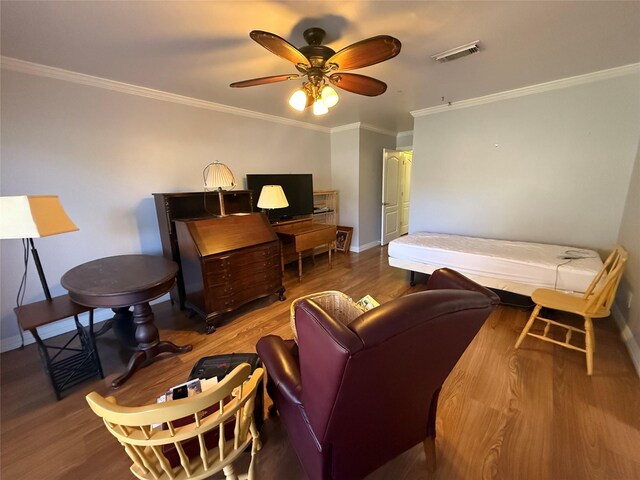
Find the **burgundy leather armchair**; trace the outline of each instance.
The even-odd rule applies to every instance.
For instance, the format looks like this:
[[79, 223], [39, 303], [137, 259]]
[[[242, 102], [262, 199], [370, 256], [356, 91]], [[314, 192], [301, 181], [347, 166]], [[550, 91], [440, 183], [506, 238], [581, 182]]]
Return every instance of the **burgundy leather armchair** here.
[[419, 442], [424, 442], [428, 466], [435, 468], [435, 421], [439, 391], [444, 381], [499, 300], [497, 295], [452, 270], [440, 269], [433, 273], [425, 291], [398, 298], [363, 314], [345, 327], [311, 300], [302, 300], [296, 308], [297, 343], [271, 335], [260, 339], [256, 346], [269, 374], [268, 390], [303, 467], [310, 479], [360, 479]]

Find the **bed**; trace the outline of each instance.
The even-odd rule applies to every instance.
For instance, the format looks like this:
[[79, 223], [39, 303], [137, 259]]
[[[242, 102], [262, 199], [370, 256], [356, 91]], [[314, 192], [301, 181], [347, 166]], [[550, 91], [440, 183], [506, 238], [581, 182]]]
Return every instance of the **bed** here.
[[414, 282], [414, 272], [430, 274], [438, 268], [447, 267], [458, 271], [484, 286], [527, 296], [531, 295], [536, 288], [547, 288], [578, 293], [583, 293], [602, 266], [602, 261], [596, 251], [556, 245], [490, 239], [438, 233], [416, 232], [390, 241], [388, 249], [388, 261], [391, 266], [411, 271], [411, 281]]

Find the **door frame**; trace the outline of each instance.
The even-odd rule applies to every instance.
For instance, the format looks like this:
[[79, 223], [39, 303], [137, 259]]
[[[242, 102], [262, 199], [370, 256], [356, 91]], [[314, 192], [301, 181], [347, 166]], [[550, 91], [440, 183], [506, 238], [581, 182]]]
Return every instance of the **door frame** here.
[[403, 208], [402, 193], [404, 189], [403, 183], [405, 179], [405, 175], [400, 167], [397, 177], [397, 207], [398, 211], [396, 216], [397, 220], [395, 234], [391, 233], [391, 237], [386, 233], [387, 225], [386, 219], [387, 213], [385, 209], [387, 207], [385, 195], [387, 188], [386, 182], [388, 181], [386, 167], [386, 154], [390, 152], [400, 154], [400, 160], [404, 163], [404, 152], [411, 152], [413, 157], [413, 146], [396, 148], [383, 148], [382, 153], [382, 183], [381, 187], [382, 191], [381, 214], [381, 224], [380, 243], [382, 247], [394, 238], [401, 236], [400, 229], [400, 225], [401, 209]]

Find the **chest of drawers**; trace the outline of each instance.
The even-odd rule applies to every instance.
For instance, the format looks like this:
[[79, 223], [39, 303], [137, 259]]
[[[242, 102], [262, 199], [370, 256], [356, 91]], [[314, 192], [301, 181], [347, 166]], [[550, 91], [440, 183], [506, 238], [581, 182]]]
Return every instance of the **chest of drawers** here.
[[[218, 191], [213, 192], [153, 193], [156, 209], [160, 236], [164, 257], [174, 261], [180, 266], [176, 280], [176, 284], [171, 291], [171, 300], [178, 303], [181, 309], [185, 309], [185, 297], [184, 282], [182, 274], [182, 263], [179, 254], [175, 224], [175, 220], [190, 220], [210, 218], [220, 214], [220, 205]], [[253, 194], [251, 190], [234, 190], [222, 192], [225, 211], [231, 214], [252, 212]]]
[[218, 317], [256, 299], [277, 293], [280, 299], [284, 301], [284, 288], [282, 282], [281, 258], [279, 242], [265, 215], [261, 213], [253, 213], [189, 221], [176, 221], [176, 230], [183, 272], [185, 291], [185, 305], [206, 320], [207, 333], [215, 332], [215, 324]]

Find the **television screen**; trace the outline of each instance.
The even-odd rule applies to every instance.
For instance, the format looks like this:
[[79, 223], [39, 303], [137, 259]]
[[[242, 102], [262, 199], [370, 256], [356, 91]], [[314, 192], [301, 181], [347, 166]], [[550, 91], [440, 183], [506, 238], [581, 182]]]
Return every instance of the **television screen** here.
[[254, 211], [260, 211], [257, 205], [262, 187], [265, 185], [279, 185], [282, 187], [290, 207], [279, 209], [275, 209], [269, 212], [269, 217], [271, 221], [289, 219], [305, 215], [309, 215], [313, 213], [313, 185], [312, 174], [247, 174], [247, 188], [253, 191]]

